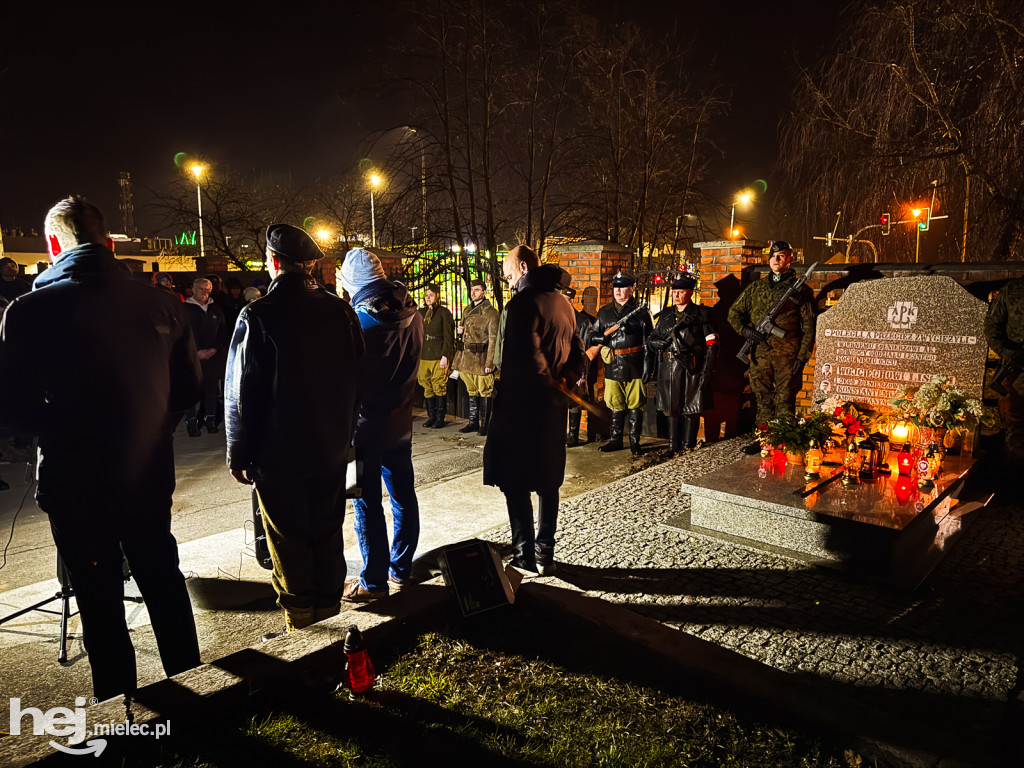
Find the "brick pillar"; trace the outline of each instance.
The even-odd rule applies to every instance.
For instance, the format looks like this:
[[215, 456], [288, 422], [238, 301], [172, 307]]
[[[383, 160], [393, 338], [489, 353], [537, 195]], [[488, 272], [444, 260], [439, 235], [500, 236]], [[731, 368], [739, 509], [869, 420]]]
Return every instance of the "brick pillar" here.
[[[619, 270], [629, 270], [631, 258], [630, 251], [622, 246], [608, 241], [589, 240], [581, 242], [563, 245], [549, 249], [548, 263], [556, 263], [572, 276], [572, 285], [576, 290], [575, 307], [583, 309], [592, 315], [602, 306], [612, 300], [611, 280]], [[598, 401], [603, 399], [603, 363], [591, 398]], [[608, 425], [594, 423], [594, 433], [607, 437]], [[590, 433], [589, 420], [590, 414], [584, 409], [581, 429]]]
[[749, 410], [749, 389], [745, 375], [746, 367], [736, 357], [742, 342], [742, 337], [735, 333], [727, 321], [727, 313], [743, 286], [742, 273], [745, 268], [764, 264], [763, 251], [767, 244], [759, 241], [747, 240], [696, 242], [693, 247], [698, 252], [701, 278], [698, 290], [699, 303], [712, 308], [712, 315], [720, 337], [720, 346], [714, 378], [714, 408], [704, 414], [701, 435], [709, 443], [719, 439], [733, 437], [752, 426], [753, 415]]

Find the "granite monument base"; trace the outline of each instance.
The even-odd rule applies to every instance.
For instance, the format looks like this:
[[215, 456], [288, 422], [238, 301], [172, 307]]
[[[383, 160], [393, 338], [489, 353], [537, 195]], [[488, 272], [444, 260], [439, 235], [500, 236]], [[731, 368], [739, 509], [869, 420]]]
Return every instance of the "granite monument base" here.
[[930, 489], [919, 488], [917, 478], [897, 475], [895, 457], [891, 457], [890, 472], [852, 485], [843, 484], [840, 466], [823, 467], [820, 476], [812, 481], [805, 479], [803, 466], [789, 465], [782, 454], [766, 458], [746, 458], [682, 485], [681, 491], [691, 497], [690, 513], [670, 518], [666, 524], [728, 539], [806, 561], [851, 572], [862, 577], [912, 589], [920, 585], [958, 538], [975, 513], [992, 498], [971, 488], [971, 471], [975, 463], [970, 455], [946, 457], [941, 474]]

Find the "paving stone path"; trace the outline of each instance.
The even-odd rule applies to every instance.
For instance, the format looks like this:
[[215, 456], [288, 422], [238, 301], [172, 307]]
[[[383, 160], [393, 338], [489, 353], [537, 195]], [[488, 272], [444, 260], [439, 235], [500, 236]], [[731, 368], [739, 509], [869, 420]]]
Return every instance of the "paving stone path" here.
[[[664, 524], [667, 519], [688, 511], [689, 497], [680, 491], [680, 484], [738, 459], [745, 440], [735, 438], [618, 480], [601, 490], [570, 499], [561, 504], [556, 556], [560, 564], [559, 577], [600, 598], [627, 605], [638, 613], [790, 673], [815, 675], [839, 684], [846, 695], [889, 712], [957, 732], [957, 741], [991, 743], [1010, 716], [1019, 717], [1024, 641], [1024, 511], [1020, 506], [991, 506], [980, 513], [926, 582], [914, 592], [864, 582], [838, 572]], [[487, 534], [494, 542], [507, 543], [508, 528]]]

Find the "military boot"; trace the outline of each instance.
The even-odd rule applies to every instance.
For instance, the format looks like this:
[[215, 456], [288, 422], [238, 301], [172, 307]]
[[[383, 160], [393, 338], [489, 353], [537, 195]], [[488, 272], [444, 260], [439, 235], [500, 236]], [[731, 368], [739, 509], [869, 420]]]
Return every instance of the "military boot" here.
[[479, 435], [486, 436], [492, 411], [492, 407], [493, 397], [480, 397], [480, 413], [479, 418], [480, 420]]
[[630, 450], [633, 455], [640, 455], [642, 452], [640, 444], [643, 420], [643, 411], [640, 409], [633, 409], [629, 411], [629, 424], [630, 428], [629, 435], [629, 440]]
[[669, 448], [667, 454], [668, 458], [680, 454], [682, 445], [680, 417], [676, 416], [667, 416], [669, 437]]
[[695, 449], [697, 444], [697, 435], [699, 427], [699, 416], [684, 416], [682, 419], [682, 444], [687, 452]]
[[432, 426], [435, 429], [440, 429], [446, 427], [445, 419], [446, 413], [447, 399], [445, 396], [435, 397], [435, 420]]
[[436, 398], [430, 397], [425, 397], [425, 405], [428, 417], [423, 426], [429, 428], [433, 427], [436, 421], [436, 409], [435, 404]]
[[199, 437], [201, 434], [201, 430], [198, 424], [198, 420], [195, 418], [188, 418], [186, 421], [187, 434], [191, 437]]
[[468, 396], [468, 414], [469, 420], [467, 424], [458, 431], [464, 433], [476, 432], [480, 430], [479, 411], [479, 403], [481, 398], [477, 396]]
[[206, 417], [205, 421], [205, 425], [208, 433], [213, 434], [218, 433], [219, 430], [216, 423], [216, 417], [211, 415]]
[[610, 421], [610, 434], [608, 442], [598, 448], [602, 452], [611, 452], [624, 449], [622, 441], [626, 415], [626, 411], [612, 411]]
[[308, 627], [313, 624], [315, 620], [314, 611], [312, 608], [284, 608], [286, 627], [286, 631], [291, 632]]
[[570, 411], [568, 415], [568, 432], [565, 443], [567, 447], [575, 447], [580, 445], [579, 435], [582, 416], [582, 411]]

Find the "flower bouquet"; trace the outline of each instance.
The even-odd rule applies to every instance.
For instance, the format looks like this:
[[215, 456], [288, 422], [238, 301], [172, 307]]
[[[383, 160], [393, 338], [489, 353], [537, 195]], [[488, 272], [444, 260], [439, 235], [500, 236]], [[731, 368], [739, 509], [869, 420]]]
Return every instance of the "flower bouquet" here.
[[798, 415], [787, 413], [774, 417], [756, 429], [757, 436], [763, 446], [768, 446], [789, 452], [805, 452], [810, 446], [812, 441], [823, 447], [833, 436], [833, 431], [836, 424], [836, 418], [832, 413], [821, 411], [813, 411], [806, 414]]
[[890, 403], [896, 409], [892, 417], [912, 423], [919, 428], [942, 429], [961, 434], [968, 430], [974, 430], [978, 425], [991, 426], [996, 422], [993, 409], [985, 405], [977, 398], [970, 398], [962, 388], [950, 384], [946, 375], [935, 375], [929, 382], [917, 388], [901, 386]]

